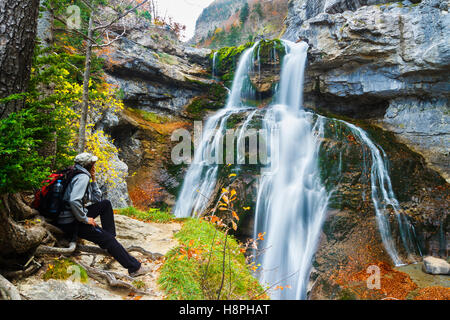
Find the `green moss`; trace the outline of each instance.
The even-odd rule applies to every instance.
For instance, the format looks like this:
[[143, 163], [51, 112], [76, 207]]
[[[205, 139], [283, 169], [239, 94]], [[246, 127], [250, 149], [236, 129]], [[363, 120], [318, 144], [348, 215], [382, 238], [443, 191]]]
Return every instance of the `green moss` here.
[[86, 270], [81, 266], [70, 260], [70, 259], [65, 258], [63, 259], [56, 259], [52, 262], [48, 264], [47, 269], [43, 276], [43, 280], [47, 281], [51, 279], [60, 280], [67, 280], [69, 279], [82, 282], [83, 283], [88, 283], [88, 276]]
[[[193, 300], [216, 299], [222, 281], [223, 261], [223, 249], [225, 238], [225, 234], [206, 221], [198, 219], [187, 219], [179, 233], [175, 236], [180, 243], [180, 247], [172, 250], [167, 254], [167, 260], [161, 269], [161, 273], [158, 282], [160, 286], [165, 292], [169, 300]], [[241, 299], [248, 300], [263, 295], [263, 289], [256, 279], [252, 276], [244, 256], [240, 251], [239, 243], [232, 237], [228, 235], [227, 244], [230, 249], [225, 251], [225, 257], [226, 265], [224, 282], [221, 299]], [[198, 256], [189, 258], [186, 254], [187, 250], [197, 252]], [[205, 277], [205, 271], [208, 266], [208, 271]]]
[[216, 63], [216, 71], [218, 75], [227, 85], [231, 84], [237, 64], [242, 53], [247, 49], [253, 46], [254, 44], [253, 42], [249, 42], [245, 44], [238, 47], [223, 47], [217, 51], [212, 52], [210, 56], [211, 64], [213, 60], [215, 52], [217, 52]]
[[165, 64], [174, 65], [178, 65], [179, 63], [179, 62], [176, 57], [173, 56], [165, 53], [163, 52], [158, 52], [159, 61]]
[[215, 83], [211, 85], [210, 84], [208, 92], [207, 91], [206, 95], [197, 97], [192, 100], [190, 104], [186, 107], [186, 111], [190, 114], [191, 117], [197, 120], [202, 120], [207, 110], [216, 110], [221, 108], [225, 105], [226, 99], [228, 94], [225, 88], [219, 84]]
[[260, 63], [263, 64], [269, 63], [274, 60], [278, 60], [281, 62], [282, 57], [286, 54], [286, 49], [281, 40], [277, 39], [271, 40], [262, 40], [259, 44], [257, 49], [254, 51], [254, 56], [256, 60], [259, 52]]
[[203, 97], [197, 97], [192, 100], [192, 102], [187, 106], [186, 110], [191, 116], [193, 118], [197, 120], [199, 120], [203, 119], [205, 113], [209, 106], [209, 100]]
[[170, 117], [155, 113], [139, 109], [128, 108], [130, 111], [138, 115], [145, 120], [153, 123], [162, 124], [168, 122], [170, 122]]
[[348, 289], [343, 289], [340, 294], [338, 299], [341, 300], [357, 300], [357, 296], [356, 295], [352, 290]]
[[[247, 42], [247, 43], [238, 47], [223, 47], [217, 51], [213, 51], [210, 56], [211, 64], [214, 58], [214, 54], [217, 53], [215, 71], [222, 81], [229, 87], [233, 80], [235, 71], [237, 67], [237, 64], [241, 55], [246, 49], [251, 48], [254, 44], [254, 42]], [[262, 40], [259, 44], [259, 49], [255, 50], [255, 59], [257, 56], [259, 50], [259, 55], [262, 64], [269, 63], [274, 59], [282, 60], [286, 52], [284, 45], [280, 39], [274, 39], [272, 40]], [[276, 54], [275, 58], [273, 55], [274, 51]]]

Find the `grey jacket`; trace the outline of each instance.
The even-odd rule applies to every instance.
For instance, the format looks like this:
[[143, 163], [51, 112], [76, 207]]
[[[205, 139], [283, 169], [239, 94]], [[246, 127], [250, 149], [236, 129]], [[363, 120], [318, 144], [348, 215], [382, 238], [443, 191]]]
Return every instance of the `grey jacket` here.
[[66, 206], [61, 213], [58, 219], [58, 224], [68, 224], [73, 222], [76, 220], [86, 224], [88, 223], [87, 210], [85, 207], [86, 204], [100, 202], [102, 199], [102, 193], [96, 182], [90, 182], [91, 176], [89, 172], [83, 167], [77, 164], [76, 163], [75, 168], [82, 171], [84, 174], [79, 174], [74, 177], [67, 187], [63, 199]]

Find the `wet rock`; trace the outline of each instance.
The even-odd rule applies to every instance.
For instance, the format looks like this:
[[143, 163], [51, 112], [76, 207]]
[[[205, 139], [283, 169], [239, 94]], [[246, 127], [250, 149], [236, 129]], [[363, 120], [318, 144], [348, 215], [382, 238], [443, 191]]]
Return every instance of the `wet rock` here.
[[423, 259], [423, 271], [430, 274], [439, 275], [450, 275], [450, 265], [446, 260], [437, 258], [436, 257], [428, 256]]

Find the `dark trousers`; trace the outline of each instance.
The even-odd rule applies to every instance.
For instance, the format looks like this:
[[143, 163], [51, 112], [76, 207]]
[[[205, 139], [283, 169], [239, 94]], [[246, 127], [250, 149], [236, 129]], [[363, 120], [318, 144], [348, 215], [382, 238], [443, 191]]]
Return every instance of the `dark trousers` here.
[[87, 216], [94, 219], [100, 216], [102, 228], [78, 222], [64, 225], [58, 225], [68, 236], [74, 238], [78, 237], [92, 242], [107, 250], [119, 263], [131, 273], [137, 271], [141, 267], [141, 263], [127, 252], [123, 246], [116, 240], [116, 231], [112, 206], [110, 200], [105, 200], [87, 207], [88, 212]]

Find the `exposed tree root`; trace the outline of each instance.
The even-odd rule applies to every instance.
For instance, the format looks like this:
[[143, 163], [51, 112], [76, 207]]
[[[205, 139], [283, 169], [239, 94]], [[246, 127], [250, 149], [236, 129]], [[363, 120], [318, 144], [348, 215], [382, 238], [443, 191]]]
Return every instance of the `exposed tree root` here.
[[133, 285], [127, 282], [122, 280], [118, 280], [117, 278], [125, 278], [129, 280], [134, 280], [134, 279], [126, 275], [119, 274], [119, 273], [96, 269], [81, 262], [76, 262], [79, 264], [86, 270], [88, 275], [98, 281], [108, 284], [110, 287], [117, 288], [129, 289], [133, 292], [145, 295], [149, 294], [149, 292], [139, 290]]
[[68, 248], [53, 247], [47, 246], [42, 245], [37, 248], [35, 253], [36, 255], [53, 254], [72, 255], [75, 251], [77, 246], [77, 242], [71, 242]]
[[3, 299], [7, 300], [21, 300], [21, 297], [19, 292], [15, 286], [5, 278], [1, 275], [0, 276], [0, 291]]
[[28, 277], [32, 275], [38, 271], [42, 266], [40, 263], [34, 262], [36, 263], [34, 263], [24, 270], [12, 271], [1, 271], [1, 275], [2, 273], [6, 278], [10, 279], [23, 278]]
[[[77, 251], [85, 253], [98, 254], [107, 256], [111, 256], [106, 250], [99, 247], [78, 244], [78, 246], [76, 242], [71, 242], [68, 248], [51, 247], [42, 245], [38, 247], [35, 253], [37, 255], [54, 254], [71, 255]], [[159, 253], [153, 253], [146, 250], [141, 247], [136, 246], [132, 246], [126, 249], [129, 252], [138, 252], [148, 258], [152, 260], [157, 260], [164, 256]]]
[[136, 246], [132, 246], [126, 249], [129, 252], [136, 252], [140, 253], [148, 258], [152, 260], [157, 260], [163, 257], [163, 255], [159, 253], [153, 253], [146, 250], [141, 247]]

